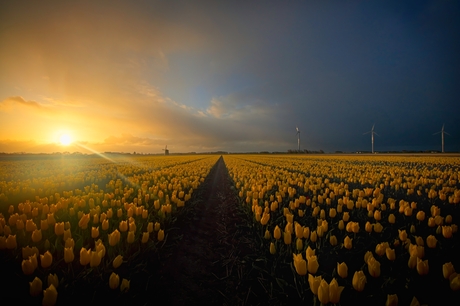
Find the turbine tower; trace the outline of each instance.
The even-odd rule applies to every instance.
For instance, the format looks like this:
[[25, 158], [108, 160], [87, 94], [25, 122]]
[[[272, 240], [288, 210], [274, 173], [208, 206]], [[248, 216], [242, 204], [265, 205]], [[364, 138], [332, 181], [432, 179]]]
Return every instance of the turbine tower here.
[[378, 136], [379, 136], [374, 130], [375, 124], [373, 125], [371, 130], [363, 134], [364, 135], [370, 133], [371, 133], [371, 137], [372, 149], [372, 154], [374, 154], [374, 134]]
[[298, 127], [296, 127], [297, 134], [296, 132], [296, 134], [298, 138], [298, 152], [300, 152], [300, 131]]
[[441, 133], [442, 145], [442, 153], [445, 153], [444, 148], [444, 134], [451, 135], [449, 134], [446, 132], [445, 133], [444, 127], [444, 123], [441, 130], [442, 131], [437, 132], [432, 135], [435, 135]]

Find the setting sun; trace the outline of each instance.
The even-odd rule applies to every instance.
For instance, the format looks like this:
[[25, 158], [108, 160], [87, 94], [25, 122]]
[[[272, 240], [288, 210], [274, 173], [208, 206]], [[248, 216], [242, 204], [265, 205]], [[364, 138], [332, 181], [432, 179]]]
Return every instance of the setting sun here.
[[61, 135], [59, 140], [60, 144], [66, 146], [70, 144], [71, 144], [72, 141], [70, 136], [68, 134], [65, 134]]

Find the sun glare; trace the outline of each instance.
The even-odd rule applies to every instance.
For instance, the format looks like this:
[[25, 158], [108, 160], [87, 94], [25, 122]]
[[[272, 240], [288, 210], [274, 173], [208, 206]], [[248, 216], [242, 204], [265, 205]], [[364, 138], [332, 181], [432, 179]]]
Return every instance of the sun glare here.
[[67, 146], [68, 145], [72, 142], [72, 141], [69, 135], [68, 134], [65, 134], [61, 135], [59, 140], [61, 145]]

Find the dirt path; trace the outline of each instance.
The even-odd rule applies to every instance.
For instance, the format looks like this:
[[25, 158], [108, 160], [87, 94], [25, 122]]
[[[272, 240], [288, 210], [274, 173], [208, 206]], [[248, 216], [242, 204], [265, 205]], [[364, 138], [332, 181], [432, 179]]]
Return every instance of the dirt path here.
[[235, 191], [232, 186], [225, 163], [221, 157], [216, 164], [199, 190], [195, 201], [192, 205], [191, 210], [179, 217], [176, 223], [177, 230], [170, 234], [183, 237], [168, 257], [162, 259], [163, 263], [154, 282], [150, 282], [147, 291], [153, 293], [156, 297], [161, 296], [165, 299], [162, 304], [177, 305], [234, 305], [247, 303], [252, 291], [251, 281], [245, 272], [244, 259], [257, 249], [252, 238], [250, 222], [242, 211]]

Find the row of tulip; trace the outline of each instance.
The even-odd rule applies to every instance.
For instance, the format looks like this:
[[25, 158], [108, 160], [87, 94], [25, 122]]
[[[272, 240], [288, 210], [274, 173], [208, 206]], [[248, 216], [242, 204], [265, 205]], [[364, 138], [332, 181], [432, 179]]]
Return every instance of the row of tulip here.
[[[29, 282], [31, 297], [42, 296], [43, 304], [51, 305], [56, 303], [59, 289], [68, 287], [78, 278], [104, 279], [108, 288], [115, 289], [120, 288], [121, 293], [129, 292], [131, 277], [130, 270], [119, 268], [129, 264], [141, 252], [157, 252], [167, 237], [168, 225], [172, 223], [176, 213], [190, 199], [193, 192], [203, 181], [217, 160], [217, 156], [180, 156], [176, 157], [154, 157], [137, 158], [129, 163], [114, 164], [96, 163], [91, 159], [86, 158], [80, 163], [89, 162], [84, 172], [97, 167], [115, 169], [117, 176], [98, 184], [94, 182], [80, 190], [65, 190], [37, 197], [14, 205], [10, 204], [0, 216], [0, 254], [4, 261], [20, 267], [23, 275], [19, 282]], [[48, 279], [48, 286], [44, 287], [42, 282]], [[62, 167], [61, 160], [54, 161]], [[34, 181], [40, 181], [40, 177], [34, 177]], [[21, 168], [19, 161], [16, 168]], [[56, 181], [61, 178], [57, 174]]]
[[[326, 288], [327, 280], [332, 284], [331, 295], [317, 294], [316, 287], [302, 288], [311, 293], [323, 303], [336, 303], [342, 291], [334, 284], [335, 276], [340, 275], [340, 269], [333, 270], [328, 262], [334, 256], [342, 264], [354, 268], [352, 282], [347, 276], [337, 281], [346, 288], [354, 288], [354, 297], [359, 297], [358, 292], [363, 291], [369, 277], [382, 280], [378, 284], [384, 285], [402, 271], [410, 276], [408, 287], [412, 290], [423, 276], [429, 274], [435, 278], [441, 275], [442, 266], [436, 259], [441, 258], [451, 259], [456, 266], [460, 264], [452, 251], [458, 228], [457, 224], [459, 217], [460, 187], [458, 179], [460, 164], [456, 159], [442, 158], [420, 158], [406, 159], [402, 157], [314, 157], [258, 156], [226, 156], [225, 161], [243, 204], [249, 208], [256, 225], [261, 228], [261, 235], [265, 237], [267, 250], [274, 256], [292, 263], [298, 277], [322, 277], [324, 281], [322, 288]], [[447, 286], [453, 291], [460, 289], [458, 275], [451, 274]], [[384, 288], [390, 304], [398, 303], [395, 288]], [[364, 260], [350, 254], [367, 254]], [[417, 275], [412, 274], [411, 269], [417, 270]], [[317, 254], [307, 254], [313, 249]], [[404, 264], [406, 269], [397, 269]], [[302, 252], [307, 252], [304, 260]]]

